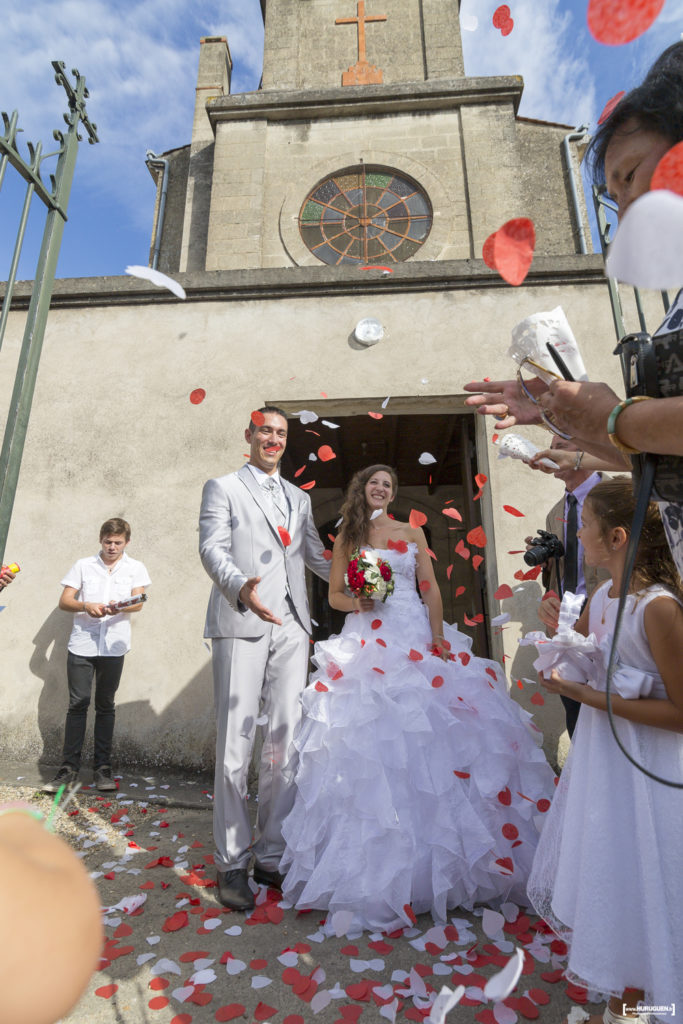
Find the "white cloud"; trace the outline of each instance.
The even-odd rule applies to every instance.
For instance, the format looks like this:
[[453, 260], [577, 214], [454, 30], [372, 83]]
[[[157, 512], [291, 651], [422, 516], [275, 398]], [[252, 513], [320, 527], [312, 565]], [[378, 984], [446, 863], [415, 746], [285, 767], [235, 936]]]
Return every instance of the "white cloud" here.
[[514, 25], [512, 32], [505, 37], [492, 26], [491, 19], [498, 3], [478, 0], [462, 0], [461, 15], [476, 15], [480, 21], [477, 31], [463, 33], [465, 68], [467, 75], [523, 75], [524, 91], [519, 114], [523, 116], [564, 123], [574, 126], [591, 119], [595, 110], [595, 80], [587, 61], [576, 45], [576, 18], [561, 0], [515, 0], [510, 4]]

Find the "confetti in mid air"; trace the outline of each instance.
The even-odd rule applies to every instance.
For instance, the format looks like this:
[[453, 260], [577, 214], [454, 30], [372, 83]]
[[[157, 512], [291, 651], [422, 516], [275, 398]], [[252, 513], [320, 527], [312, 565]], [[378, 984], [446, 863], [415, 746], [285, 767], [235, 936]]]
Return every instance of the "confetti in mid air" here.
[[336, 458], [336, 455], [332, 448], [328, 445], [322, 445], [318, 450], [318, 456], [321, 461], [325, 462], [330, 461]]
[[589, 0], [587, 15], [588, 28], [597, 42], [609, 45], [620, 45], [631, 42], [650, 28], [662, 10], [665, 0]]
[[494, 27], [500, 30], [502, 35], [506, 36], [510, 34], [514, 26], [514, 22], [511, 16], [510, 6], [503, 4], [498, 7], [495, 11], [492, 18], [492, 23]]
[[125, 268], [125, 273], [136, 278], [149, 281], [157, 287], [166, 288], [181, 299], [185, 299], [186, 295], [185, 291], [180, 284], [168, 276], [156, 270], [146, 266], [136, 265], [132, 265]]
[[516, 218], [508, 221], [486, 239], [482, 254], [484, 262], [492, 269], [497, 271], [506, 282], [514, 286], [520, 285], [526, 277], [533, 260], [535, 245], [535, 230], [533, 222], [527, 218]]
[[190, 394], [189, 398], [191, 403], [197, 405], [201, 403], [205, 399], [206, 395], [206, 391], [202, 388], [198, 388], [193, 390]]
[[420, 464], [425, 466], [435, 464], [437, 461], [435, 457], [431, 453], [427, 452], [424, 452], [420, 455], [418, 460]]
[[419, 510], [411, 509], [409, 516], [409, 524], [414, 529], [421, 527], [427, 522], [427, 516]]
[[626, 93], [622, 90], [613, 96], [606, 104], [598, 120], [598, 125], [603, 124], [608, 119], [612, 112]]
[[265, 422], [265, 417], [263, 413], [258, 410], [251, 411], [250, 418], [251, 422], [256, 426], [262, 426]]
[[683, 196], [683, 142], [679, 142], [668, 150], [659, 161], [653, 174], [650, 185], [651, 190], [665, 189]]
[[494, 594], [494, 599], [498, 600], [502, 600], [507, 599], [513, 596], [513, 592], [509, 585], [505, 584], [501, 584], [497, 589]]
[[477, 16], [469, 14], [461, 16], [461, 27], [463, 30], [473, 32], [477, 30], [479, 22]]

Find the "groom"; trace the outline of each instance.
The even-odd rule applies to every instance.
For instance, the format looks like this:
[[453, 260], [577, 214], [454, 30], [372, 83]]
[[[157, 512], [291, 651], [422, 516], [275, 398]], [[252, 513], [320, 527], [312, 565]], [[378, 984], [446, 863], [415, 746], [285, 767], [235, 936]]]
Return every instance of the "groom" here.
[[[280, 887], [279, 862], [284, 848], [280, 825], [291, 807], [294, 786], [282, 775], [294, 730], [300, 718], [300, 696], [306, 680], [311, 624], [306, 594], [305, 565], [327, 580], [330, 570], [314, 523], [309, 495], [280, 477], [278, 469], [287, 441], [287, 415], [275, 406], [265, 406], [253, 415], [244, 437], [250, 446], [249, 462], [236, 472], [205, 483], [200, 516], [200, 558], [213, 583], [203, 636], [211, 638], [217, 732], [214, 796], [214, 830], [219, 898], [224, 906], [237, 910], [250, 910], [255, 901], [248, 883], [248, 866], [252, 851], [255, 856], [254, 881]], [[258, 717], [264, 716], [256, 827], [253, 844], [246, 801], [248, 769]]]

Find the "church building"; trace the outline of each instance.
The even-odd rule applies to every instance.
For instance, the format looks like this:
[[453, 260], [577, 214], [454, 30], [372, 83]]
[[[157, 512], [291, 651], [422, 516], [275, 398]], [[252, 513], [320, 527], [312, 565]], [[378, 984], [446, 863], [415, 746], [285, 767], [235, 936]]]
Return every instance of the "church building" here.
[[[149, 262], [184, 286], [186, 300], [129, 277], [61, 279], [55, 285], [7, 553], [23, 565], [0, 618], [4, 666], [0, 694], [7, 750], [16, 758], [59, 763], [66, 698], [65, 665], [70, 616], [56, 609], [60, 579], [77, 557], [96, 552], [100, 522], [119, 514], [132, 523], [131, 554], [145, 562], [153, 581], [146, 606], [135, 622], [118, 701], [115, 747], [120, 762], [210, 768], [213, 758], [213, 705], [210, 653], [201, 633], [210, 584], [197, 556], [197, 520], [202, 483], [240, 467], [250, 411], [268, 402], [282, 407], [291, 419], [283, 474], [308, 490], [322, 539], [331, 547], [345, 485], [357, 468], [380, 461], [397, 467], [400, 484], [394, 515], [422, 512], [447, 618], [473, 637], [474, 650], [501, 662], [514, 697], [535, 713], [551, 760], [562, 754], [563, 713], [558, 701], [539, 706], [529, 650], [518, 648], [518, 637], [537, 626], [540, 581], [522, 580], [524, 537], [544, 526], [546, 512], [562, 493], [560, 483], [511, 460], [498, 460], [491, 424], [464, 405], [463, 384], [474, 379], [512, 377], [516, 366], [507, 355], [512, 327], [527, 316], [562, 306], [579, 341], [590, 378], [617, 382], [613, 325], [601, 254], [592, 253], [574, 127], [519, 117], [524, 82], [518, 76], [471, 78], [464, 71], [457, 0], [261, 0], [265, 24], [263, 78], [257, 92], [232, 94], [230, 40], [208, 36], [200, 41], [195, 112], [188, 143], [148, 161], [156, 186]], [[533, 220], [536, 236], [535, 257], [524, 283], [513, 288], [483, 262], [481, 250], [489, 234], [517, 216]], [[311, 603], [319, 637], [338, 627], [321, 581], [311, 580]], [[29, 284], [18, 287], [2, 359], [17, 355]], [[534, 427], [519, 431], [545, 447], [550, 436]], [[468, 542], [467, 534], [482, 525], [486, 544]], [[514, 595], [500, 602], [494, 595], [505, 582]], [[3, 378], [1, 400], [6, 407], [10, 384]]]

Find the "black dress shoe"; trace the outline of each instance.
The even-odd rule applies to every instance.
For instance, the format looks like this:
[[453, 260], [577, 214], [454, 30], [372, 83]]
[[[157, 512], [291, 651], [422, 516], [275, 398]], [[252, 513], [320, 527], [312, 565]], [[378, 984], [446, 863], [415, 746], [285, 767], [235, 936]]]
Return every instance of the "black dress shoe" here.
[[254, 863], [253, 878], [256, 883], [272, 887], [281, 891], [284, 880], [284, 876], [276, 870], [270, 870], [265, 868], [257, 863]]
[[218, 897], [223, 906], [233, 910], [244, 911], [253, 909], [255, 904], [254, 897], [248, 883], [248, 869], [234, 869], [223, 872], [217, 870], [218, 892]]

